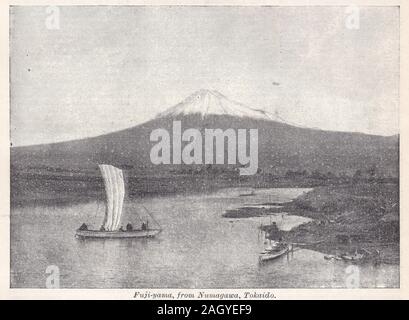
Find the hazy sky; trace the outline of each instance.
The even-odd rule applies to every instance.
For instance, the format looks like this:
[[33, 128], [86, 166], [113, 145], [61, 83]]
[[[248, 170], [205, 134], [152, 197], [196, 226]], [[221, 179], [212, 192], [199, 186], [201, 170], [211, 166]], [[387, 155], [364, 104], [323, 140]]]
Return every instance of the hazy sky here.
[[101, 7], [60, 7], [60, 28], [49, 30], [46, 26], [46, 19], [50, 14], [45, 7], [13, 7], [11, 11], [11, 131], [13, 145], [25, 145], [60, 141], [97, 135], [125, 128], [146, 121], [200, 89], [218, 90], [229, 98], [257, 108], [279, 113], [284, 119], [301, 125], [333, 130], [354, 131], [387, 135], [398, 133], [399, 85], [399, 11], [397, 7], [360, 8], [360, 29], [348, 29], [345, 24], [348, 14], [345, 7]]

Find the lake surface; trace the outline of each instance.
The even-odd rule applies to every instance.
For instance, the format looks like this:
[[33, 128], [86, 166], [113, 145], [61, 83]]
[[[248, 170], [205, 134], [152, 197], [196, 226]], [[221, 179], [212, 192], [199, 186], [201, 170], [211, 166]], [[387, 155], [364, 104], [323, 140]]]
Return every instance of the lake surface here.
[[51, 265], [57, 266], [60, 273], [60, 287], [65, 288], [293, 288], [346, 287], [352, 272], [358, 272], [359, 287], [399, 287], [399, 265], [364, 265], [351, 268], [344, 261], [326, 261], [321, 253], [302, 249], [262, 265], [258, 264], [258, 254], [263, 248], [263, 242], [258, 230], [259, 224], [275, 221], [284, 231], [309, 220], [289, 214], [280, 214], [269, 217], [234, 219], [221, 218], [226, 209], [233, 209], [246, 205], [257, 205], [268, 202], [287, 202], [309, 189], [256, 189], [255, 196], [239, 197], [243, 189], [233, 188], [202, 195], [174, 195], [127, 201], [125, 207], [124, 225], [130, 220], [135, 226], [141, 223], [136, 212], [145, 213], [141, 205], [148, 209], [163, 228], [163, 232], [155, 239], [114, 240], [79, 240], [74, 238], [75, 230], [84, 222], [99, 228], [102, 221], [104, 206], [102, 201], [65, 206], [28, 206], [12, 208], [11, 221], [11, 287], [30, 288], [45, 288], [48, 275], [45, 270]]

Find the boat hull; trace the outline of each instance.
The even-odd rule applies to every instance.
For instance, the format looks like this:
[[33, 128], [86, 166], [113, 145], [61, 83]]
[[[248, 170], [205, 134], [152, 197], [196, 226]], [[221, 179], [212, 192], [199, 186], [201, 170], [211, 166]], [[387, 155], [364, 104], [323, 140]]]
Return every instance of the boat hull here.
[[113, 239], [136, 238], [150, 238], [154, 237], [162, 231], [159, 229], [149, 229], [147, 230], [143, 230], [121, 231], [110, 231], [88, 230], [77, 230], [75, 236], [76, 238], [83, 239], [87, 238], [102, 239]]
[[282, 249], [282, 250], [270, 253], [263, 253], [259, 255], [259, 262], [263, 262], [272, 260], [276, 259], [289, 252], [289, 248], [288, 246]]

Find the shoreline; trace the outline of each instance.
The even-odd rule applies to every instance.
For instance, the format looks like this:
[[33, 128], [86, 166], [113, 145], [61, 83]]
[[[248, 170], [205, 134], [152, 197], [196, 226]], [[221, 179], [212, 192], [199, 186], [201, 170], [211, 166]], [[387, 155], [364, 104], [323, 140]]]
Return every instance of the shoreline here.
[[359, 183], [340, 186], [328, 186], [318, 187], [289, 202], [285, 203], [279, 208], [272, 208], [270, 212], [277, 213], [281, 212], [313, 219], [312, 221], [300, 225], [288, 231], [284, 231], [284, 236], [287, 241], [311, 244], [303, 247], [331, 255], [352, 254], [357, 250], [361, 250], [380, 253], [379, 259], [381, 263], [398, 264], [400, 260], [399, 241], [399, 190], [396, 184], [384, 185]]
[[[399, 248], [399, 189], [397, 183], [388, 183], [384, 184], [375, 182], [359, 181], [354, 183], [320, 186], [314, 188], [302, 194], [289, 202], [279, 203], [275, 202], [255, 204], [225, 211], [223, 218], [240, 219], [255, 217], [265, 217], [282, 213], [293, 216], [305, 217], [313, 220], [297, 226], [288, 231], [284, 230], [280, 231], [283, 238], [289, 242], [305, 244], [301, 247], [321, 252], [328, 255], [338, 256], [344, 254], [351, 255], [357, 251], [378, 252], [377, 260], [382, 263], [399, 264], [400, 255]], [[268, 225], [263, 227], [268, 230]]]
[[[308, 248], [327, 254], [336, 255], [346, 253], [352, 254], [355, 250], [363, 248], [370, 251], [380, 250], [382, 261], [398, 264], [400, 259], [399, 244], [399, 181], [391, 179], [362, 179], [358, 180], [350, 179], [345, 180], [339, 179], [300, 181], [289, 179], [259, 179], [259, 177], [232, 179], [228, 176], [224, 177], [201, 177], [188, 175], [162, 178], [144, 178], [131, 181], [129, 197], [132, 198], [179, 194], [205, 193], [229, 187], [260, 188], [312, 188], [289, 202], [281, 203], [277, 202], [254, 204], [235, 209], [225, 211], [221, 217], [233, 219], [267, 216], [273, 214], [284, 213], [314, 219], [310, 222], [305, 223], [288, 231], [284, 231], [285, 238], [295, 243], [315, 243]], [[74, 202], [88, 202], [103, 197], [101, 182], [84, 179], [56, 180], [52, 176], [45, 180], [22, 179], [13, 176], [11, 192], [11, 207], [31, 205], [68, 205]], [[23, 197], [19, 196], [19, 190], [24, 190]], [[185, 183], [178, 183], [182, 179]]]

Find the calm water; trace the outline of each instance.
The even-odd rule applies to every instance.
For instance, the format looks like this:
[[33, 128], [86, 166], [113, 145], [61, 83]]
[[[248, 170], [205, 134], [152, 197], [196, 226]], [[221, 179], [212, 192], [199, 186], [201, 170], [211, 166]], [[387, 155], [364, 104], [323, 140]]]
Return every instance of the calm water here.
[[[11, 262], [11, 287], [41, 288], [45, 287], [48, 265], [58, 266], [60, 271], [60, 286], [67, 288], [240, 288], [346, 287], [348, 274], [347, 263], [324, 260], [321, 253], [308, 250], [298, 250], [289, 255], [259, 266], [258, 253], [264, 247], [257, 229], [261, 222], [276, 221], [280, 228], [287, 230], [308, 220], [290, 214], [261, 218], [239, 219], [228, 219], [220, 217], [224, 211], [242, 206], [267, 202], [286, 202], [296, 197], [307, 189], [257, 189], [255, 195], [250, 197], [238, 197], [244, 190], [234, 189], [225, 189], [215, 193], [204, 195], [174, 196], [149, 198], [127, 202], [125, 206], [126, 218], [136, 224], [140, 223], [135, 214], [142, 204], [151, 211], [164, 230], [156, 239], [114, 240], [78, 240], [74, 238], [75, 229], [83, 222], [99, 227], [102, 220], [103, 204], [96, 202], [65, 207], [49, 206], [29, 206], [12, 209]], [[359, 266], [360, 287], [399, 287], [399, 267], [391, 265], [372, 266], [372, 265]]]

